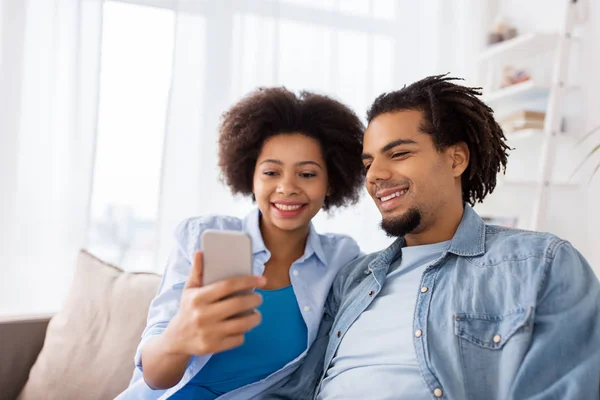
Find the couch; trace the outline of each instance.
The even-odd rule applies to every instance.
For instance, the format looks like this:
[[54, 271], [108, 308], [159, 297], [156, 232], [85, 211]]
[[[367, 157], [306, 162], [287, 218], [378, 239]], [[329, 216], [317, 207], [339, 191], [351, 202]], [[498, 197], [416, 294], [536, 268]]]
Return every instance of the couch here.
[[103, 262], [85, 251], [80, 251], [71, 288], [62, 310], [53, 315], [39, 315], [0, 317], [0, 400], [49, 400], [60, 399], [97, 400], [112, 399], [127, 387], [134, 368], [133, 356], [145, 325], [148, 307], [158, 288], [160, 276], [149, 273], [127, 273], [116, 267]]

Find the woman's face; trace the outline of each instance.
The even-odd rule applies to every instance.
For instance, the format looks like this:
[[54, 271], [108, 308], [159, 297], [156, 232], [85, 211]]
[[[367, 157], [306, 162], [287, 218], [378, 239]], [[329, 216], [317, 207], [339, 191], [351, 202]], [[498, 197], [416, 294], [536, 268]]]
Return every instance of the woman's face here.
[[282, 230], [290, 231], [305, 228], [322, 207], [328, 192], [328, 175], [320, 144], [317, 140], [301, 134], [279, 134], [266, 140], [257, 159], [253, 181], [253, 192], [266, 224], [274, 226]]

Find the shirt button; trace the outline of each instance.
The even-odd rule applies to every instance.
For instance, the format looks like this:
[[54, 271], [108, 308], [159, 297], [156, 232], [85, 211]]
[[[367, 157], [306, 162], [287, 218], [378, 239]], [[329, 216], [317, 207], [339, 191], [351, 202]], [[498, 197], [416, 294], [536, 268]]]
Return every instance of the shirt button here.
[[368, 296], [373, 296], [374, 292], [373, 290], [370, 290], [368, 294], [370, 295]]
[[441, 388], [438, 388], [434, 389], [433, 393], [436, 398], [441, 398], [443, 396], [443, 392]]
[[422, 335], [422, 331], [423, 330], [419, 329], [415, 331], [415, 337], [420, 338]]
[[425, 286], [421, 288], [421, 293], [426, 293], [428, 291], [428, 287]]
[[310, 311], [310, 307], [308, 306], [304, 306], [304, 311]]
[[294, 276], [298, 276], [299, 274], [298, 270], [294, 269], [292, 272], [292, 273]]
[[497, 336], [496, 334], [493, 338], [493, 342], [497, 344], [501, 341], [501, 336], [497, 334]]
[[341, 331], [339, 331], [338, 330], [337, 335], [338, 338], [341, 337]]

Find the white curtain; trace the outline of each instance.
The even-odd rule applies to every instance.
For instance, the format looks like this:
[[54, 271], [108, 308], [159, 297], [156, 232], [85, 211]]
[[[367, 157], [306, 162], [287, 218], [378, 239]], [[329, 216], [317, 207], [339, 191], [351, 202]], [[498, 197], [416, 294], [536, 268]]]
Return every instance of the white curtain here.
[[[159, 219], [157, 270], [161, 270], [171, 245], [174, 226], [185, 217], [217, 213], [242, 216], [253, 206], [249, 201], [232, 197], [218, 181], [216, 150], [218, 117], [232, 103], [257, 86], [283, 85], [294, 90], [307, 89], [329, 94], [348, 104], [364, 119], [367, 107], [379, 93], [393, 90], [430, 74], [451, 72], [455, 75], [474, 78], [473, 56], [483, 45], [484, 6], [473, 0], [460, 0], [451, 3], [439, 0], [419, 2], [409, 0], [335, 1], [282, 0], [276, 1], [225, 0], [217, 2], [180, 1], [176, 10], [175, 45], [172, 82], [167, 121]], [[342, 232], [353, 236], [365, 251], [376, 251], [391, 241], [378, 229], [379, 213], [366, 195], [358, 206], [329, 215], [320, 213], [315, 220], [318, 231]]]
[[[469, 76], [472, 66], [471, 57], [485, 38], [479, 32], [481, 6], [478, 0], [457, 0], [452, 7], [442, 0], [419, 2], [408, 0], [63, 0], [0, 0], [0, 313], [56, 311], [67, 293], [78, 248], [93, 246], [98, 237], [105, 241], [98, 248], [100, 258], [111, 252], [112, 241], [90, 228], [90, 204], [122, 204], [123, 190], [133, 190], [120, 184], [110, 188], [117, 169], [131, 167], [128, 177], [144, 171], [139, 152], [151, 154], [148, 168], [159, 172], [156, 179], [157, 194], [148, 201], [151, 218], [141, 222], [147, 229], [141, 241], [144, 250], [131, 253], [127, 258], [136, 269], [161, 271], [172, 241], [173, 228], [185, 217], [218, 213], [242, 216], [253, 206], [247, 199], [233, 198], [219, 181], [216, 155], [217, 127], [220, 115], [241, 96], [258, 86], [282, 85], [295, 90], [307, 89], [331, 95], [353, 107], [362, 118], [375, 96], [431, 74], [449, 72]], [[153, 64], [151, 39], [138, 35], [119, 42], [119, 35], [136, 34], [136, 12], [142, 6], [154, 16], [167, 12], [164, 25], [174, 16], [173, 53], [164, 56], [169, 58], [171, 79], [168, 91], [146, 76], [132, 86], [108, 81], [119, 74], [119, 57]], [[365, 252], [380, 249], [390, 241], [376, 227], [380, 215], [367, 197], [356, 207], [336, 213], [318, 215], [315, 222], [319, 231], [342, 232], [354, 236]], [[161, 158], [155, 155], [159, 142], [154, 125], [151, 149], [142, 137], [163, 101], [167, 105]], [[113, 110], [114, 100], [130, 99], [132, 89], [164, 98], [152, 100], [152, 109], [145, 110], [138, 104]], [[107, 9], [118, 20], [119, 30], [110, 30]], [[135, 73], [125, 64], [120, 79]], [[103, 170], [108, 163], [124, 161], [111, 171]], [[142, 138], [138, 147], [132, 141], [131, 130]], [[124, 158], [122, 153], [131, 147], [139, 153]], [[122, 14], [114, 13], [118, 5], [128, 8]], [[108, 131], [114, 134], [105, 141], [99, 136]], [[108, 48], [123, 41], [123, 48]], [[110, 199], [111, 193], [118, 193], [119, 199]]]
[[0, 4], [0, 180], [0, 313], [41, 312], [57, 310], [69, 285], [77, 250], [84, 246], [91, 178], [95, 129], [101, 10], [101, 1], [69, 0], [3, 0]]

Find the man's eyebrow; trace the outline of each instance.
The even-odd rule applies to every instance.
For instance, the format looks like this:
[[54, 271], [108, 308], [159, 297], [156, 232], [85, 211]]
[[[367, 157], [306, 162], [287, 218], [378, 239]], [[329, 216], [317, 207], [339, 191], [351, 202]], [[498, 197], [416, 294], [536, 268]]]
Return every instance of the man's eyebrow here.
[[[397, 139], [387, 144], [381, 148], [379, 152], [381, 153], [385, 153], [390, 150], [397, 146], [402, 145], [407, 145], [416, 144], [418, 143], [413, 140], [409, 139]], [[372, 155], [368, 153], [363, 153], [361, 157], [363, 159], [361, 160], [373, 159]]]
[[399, 139], [391, 142], [387, 144], [383, 147], [381, 148], [380, 153], [384, 153], [392, 149], [397, 146], [402, 145], [418, 144], [414, 140], [408, 139]]

